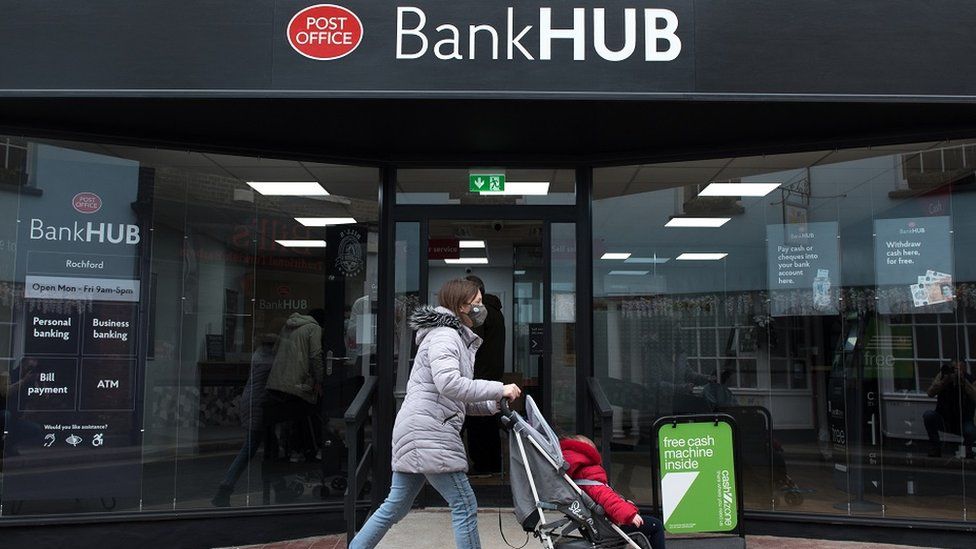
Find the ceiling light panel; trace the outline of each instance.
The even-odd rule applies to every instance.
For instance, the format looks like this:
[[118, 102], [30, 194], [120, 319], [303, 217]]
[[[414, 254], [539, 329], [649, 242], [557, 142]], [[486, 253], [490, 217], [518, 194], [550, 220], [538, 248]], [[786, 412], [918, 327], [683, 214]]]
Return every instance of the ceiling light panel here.
[[629, 253], [622, 253], [606, 252], [601, 257], [602, 260], [625, 260], [629, 258], [632, 254], [628, 252]]
[[294, 220], [307, 227], [321, 227], [338, 225], [351, 224], [357, 223], [356, 219], [349, 217], [298, 217]]
[[683, 261], [687, 261], [700, 260], [705, 261], [720, 260], [727, 257], [728, 253], [697, 253], [685, 252], [676, 257], [676, 260]]
[[481, 191], [480, 195], [519, 195], [523, 196], [530, 195], [548, 195], [550, 184], [549, 182], [516, 182], [506, 181], [504, 191]]
[[707, 187], [700, 192], [698, 196], [718, 196], [737, 197], [741, 196], [756, 197], [763, 197], [779, 187], [779, 183], [710, 183]]
[[667, 262], [672, 258], [664, 257], [658, 257], [631, 257], [625, 260], [624, 263], [639, 264], [662, 264]]
[[714, 217], [710, 218], [688, 217], [676, 217], [669, 220], [665, 226], [672, 228], [716, 228], [721, 227], [732, 218], [726, 217]]
[[290, 182], [250, 181], [246, 184], [262, 195], [271, 196], [326, 196], [330, 194], [317, 182]]
[[275, 240], [276, 243], [284, 247], [299, 248], [326, 248], [326, 240]]
[[488, 258], [485, 257], [479, 258], [472, 257], [474, 258], [445, 259], [444, 258], [445, 263], [454, 265], [459, 264], [479, 264], [484, 265], [488, 264]]

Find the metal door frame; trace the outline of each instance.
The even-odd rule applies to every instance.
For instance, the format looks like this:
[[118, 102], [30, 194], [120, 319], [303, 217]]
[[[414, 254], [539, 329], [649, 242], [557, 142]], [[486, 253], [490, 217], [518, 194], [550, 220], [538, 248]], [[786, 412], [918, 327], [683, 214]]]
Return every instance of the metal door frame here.
[[[383, 168], [380, 201], [381, 229], [379, 263], [379, 317], [377, 321], [379, 348], [385, 350], [378, 354], [379, 396], [375, 413], [379, 414], [375, 473], [373, 477], [374, 490], [384, 493], [389, 491], [392, 429], [395, 412], [394, 397], [393, 330], [395, 290], [394, 283], [396, 224], [400, 222], [418, 223], [420, 232], [420, 292], [425, 301], [428, 296], [428, 267], [424, 250], [428, 244], [430, 220], [535, 220], [543, 223], [543, 250], [545, 266], [544, 284], [551, 289], [551, 223], [576, 223], [576, 383], [577, 393], [576, 420], [577, 428], [581, 433], [592, 434], [593, 422], [586, 381], [593, 375], [592, 337], [592, 227], [591, 222], [592, 170], [589, 166], [576, 168], [576, 205], [560, 205], [509, 206], [501, 205], [434, 205], [396, 204], [397, 168]], [[546, 319], [544, 333], [545, 351], [541, 376], [545, 415], [550, 418], [552, 400], [551, 371], [551, 292], [545, 291], [543, 296]]]

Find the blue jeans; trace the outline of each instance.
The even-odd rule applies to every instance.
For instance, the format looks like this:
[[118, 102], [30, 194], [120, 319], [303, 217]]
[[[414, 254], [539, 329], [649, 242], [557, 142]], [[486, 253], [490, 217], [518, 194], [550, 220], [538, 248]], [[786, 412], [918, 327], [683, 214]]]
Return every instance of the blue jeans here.
[[251, 459], [256, 455], [264, 438], [264, 431], [248, 431], [247, 437], [244, 444], [233, 462], [219, 486], [228, 492], [232, 491], [236, 483], [246, 468]]
[[371, 549], [375, 547], [391, 527], [405, 517], [423, 486], [428, 481], [450, 505], [455, 542], [458, 549], [481, 549], [480, 540], [477, 527], [477, 504], [474, 493], [464, 472], [433, 474], [423, 474], [394, 472], [390, 493], [384, 502], [370, 517], [349, 545], [349, 549]]
[[[944, 431], [949, 427], [945, 419], [939, 413], [934, 410], [929, 410], [923, 413], [923, 421], [931, 444], [938, 445], [941, 443], [940, 431]], [[976, 425], [974, 425], [971, 418], [964, 418], [961, 427], [961, 434], [963, 438], [967, 453], [971, 452], [971, 448], [976, 437]]]

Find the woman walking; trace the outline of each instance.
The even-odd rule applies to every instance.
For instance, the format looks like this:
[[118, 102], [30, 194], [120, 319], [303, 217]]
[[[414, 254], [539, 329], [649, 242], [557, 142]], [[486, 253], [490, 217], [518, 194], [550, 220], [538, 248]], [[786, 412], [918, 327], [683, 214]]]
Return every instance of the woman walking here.
[[473, 378], [473, 365], [481, 340], [471, 329], [483, 323], [488, 312], [481, 303], [482, 296], [476, 283], [462, 279], [445, 282], [438, 294], [439, 307], [422, 306], [411, 316], [411, 326], [416, 332], [418, 347], [405, 398], [394, 425], [391, 491], [385, 501], [369, 519], [350, 544], [350, 549], [370, 549], [376, 546], [389, 529], [409, 512], [413, 502], [426, 482], [430, 483], [450, 505], [456, 546], [460, 549], [481, 549], [477, 526], [477, 502], [466, 475], [468, 463], [460, 433], [466, 415], [492, 415], [497, 412], [499, 399], [516, 400], [522, 392], [517, 385]]

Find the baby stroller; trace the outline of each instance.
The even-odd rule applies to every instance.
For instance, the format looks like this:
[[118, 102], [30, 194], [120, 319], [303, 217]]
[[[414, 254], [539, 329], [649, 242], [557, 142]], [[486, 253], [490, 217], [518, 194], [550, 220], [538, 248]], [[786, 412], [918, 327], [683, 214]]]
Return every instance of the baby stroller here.
[[603, 508], [590, 498], [566, 473], [568, 467], [564, 462], [558, 438], [542, 416], [532, 398], [526, 395], [526, 418], [509, 408], [507, 401], [502, 400], [502, 425], [509, 432], [511, 485], [516, 518], [526, 532], [532, 532], [547, 549], [626, 549], [651, 549], [649, 541], [640, 533], [626, 534], [605, 516]]

